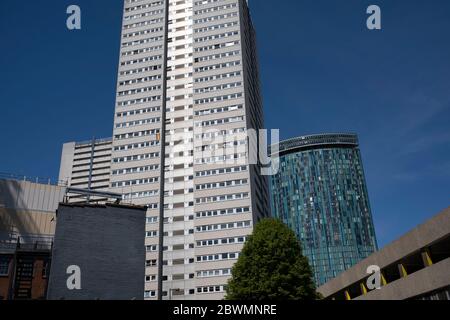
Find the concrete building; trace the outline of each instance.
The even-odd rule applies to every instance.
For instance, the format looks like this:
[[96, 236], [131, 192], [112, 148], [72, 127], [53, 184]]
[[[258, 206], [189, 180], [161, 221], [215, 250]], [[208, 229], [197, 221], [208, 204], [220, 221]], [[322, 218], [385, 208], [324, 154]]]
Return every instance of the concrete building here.
[[[62, 152], [59, 176], [59, 180], [64, 182], [67, 186], [80, 189], [89, 189], [99, 191], [108, 191], [110, 186], [111, 155], [112, 141], [111, 137], [106, 139], [94, 139], [90, 141], [64, 143]], [[86, 200], [79, 196], [72, 195], [68, 198], [70, 202], [82, 201]], [[95, 197], [93, 200], [103, 200]]]
[[263, 128], [263, 114], [259, 85], [255, 35], [246, 0], [160, 0], [124, 0], [124, 8], [113, 137], [110, 191], [123, 194], [124, 202], [148, 206], [146, 230], [146, 270], [145, 297], [152, 300], [162, 295], [164, 299], [221, 299], [234, 264], [246, 238], [259, 218], [269, 215], [268, 190], [267, 180], [260, 175], [260, 165], [249, 165], [247, 147], [247, 130]]
[[[145, 255], [144, 240], [146, 208], [133, 206], [108, 204], [102, 205], [86, 204], [60, 204], [57, 212], [56, 229], [52, 255], [52, 262], [48, 290], [48, 300], [98, 300], [143, 300], [144, 280], [145, 268], [144, 263]], [[72, 266], [79, 268], [79, 289], [68, 288], [67, 283], [68, 278], [67, 269]]]
[[[401, 300], [412, 299], [435, 300], [450, 300], [450, 207], [440, 213], [377, 252], [371, 255], [353, 267], [321, 286], [317, 289], [326, 299], [347, 300], [353, 299], [358, 300]], [[367, 284], [368, 274], [367, 269], [371, 266], [377, 266], [380, 270], [380, 289], [371, 290]]]
[[308, 258], [315, 275], [315, 282], [319, 286], [351, 267], [377, 250], [377, 245], [361, 156], [356, 135], [339, 133], [303, 136], [283, 141], [278, 145], [280, 162], [280, 169], [278, 173], [270, 177], [272, 214], [282, 220], [295, 231], [302, 244], [304, 255]]
[[55, 227], [55, 216], [58, 203], [63, 200], [66, 190], [64, 186], [31, 182], [24, 177], [16, 177], [8, 176], [8, 179], [0, 179], [0, 300], [9, 299], [19, 300], [24, 299], [44, 299], [46, 295], [48, 275]]

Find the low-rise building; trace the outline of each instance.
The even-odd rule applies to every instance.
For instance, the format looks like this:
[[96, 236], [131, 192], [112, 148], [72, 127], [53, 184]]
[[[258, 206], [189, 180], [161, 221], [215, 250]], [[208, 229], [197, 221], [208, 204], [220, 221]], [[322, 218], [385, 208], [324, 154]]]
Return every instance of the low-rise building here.
[[[48, 291], [48, 299], [53, 300], [119, 300], [144, 300], [145, 266], [145, 236], [146, 207], [128, 205], [108, 204], [101, 205], [84, 203], [85, 204], [60, 204], [58, 209], [55, 238], [52, 255], [52, 263]], [[74, 279], [73, 288], [67, 285], [71, 270], [78, 273], [78, 280]]]
[[0, 300], [40, 299], [44, 299], [46, 295], [48, 276], [55, 225], [56, 210], [59, 202], [63, 200], [66, 191], [66, 187], [57, 184], [33, 182], [29, 181], [24, 177], [18, 177], [8, 176], [8, 179], [0, 179]]

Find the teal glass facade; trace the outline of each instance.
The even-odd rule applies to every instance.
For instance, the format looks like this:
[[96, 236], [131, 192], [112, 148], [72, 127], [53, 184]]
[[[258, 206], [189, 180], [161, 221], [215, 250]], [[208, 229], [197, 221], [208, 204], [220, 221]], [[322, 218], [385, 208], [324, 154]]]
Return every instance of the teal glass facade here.
[[362, 162], [357, 136], [352, 134], [323, 134], [311, 136], [300, 137], [284, 141], [279, 144], [280, 168], [279, 172], [270, 178], [272, 215], [281, 219], [295, 231], [303, 246], [303, 254], [307, 256], [314, 271], [316, 285], [320, 286], [376, 251], [377, 245]]

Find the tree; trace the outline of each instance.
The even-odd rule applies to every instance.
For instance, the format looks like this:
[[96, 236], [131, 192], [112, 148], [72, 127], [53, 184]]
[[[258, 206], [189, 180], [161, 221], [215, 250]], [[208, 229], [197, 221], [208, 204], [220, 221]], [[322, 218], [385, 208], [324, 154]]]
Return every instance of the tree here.
[[226, 300], [313, 300], [319, 298], [312, 277], [312, 272], [307, 259], [303, 256], [300, 243], [297, 239], [295, 233], [279, 220], [275, 219], [264, 219], [256, 225], [253, 233], [248, 239], [237, 262], [232, 269], [232, 278], [228, 281]]

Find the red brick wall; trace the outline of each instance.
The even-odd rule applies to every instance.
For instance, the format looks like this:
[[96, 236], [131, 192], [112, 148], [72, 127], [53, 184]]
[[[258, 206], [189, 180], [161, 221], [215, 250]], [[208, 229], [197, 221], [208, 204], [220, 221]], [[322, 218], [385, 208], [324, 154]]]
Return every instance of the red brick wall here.
[[44, 260], [38, 258], [35, 260], [34, 267], [34, 275], [32, 283], [32, 299], [45, 299], [45, 295], [47, 284], [47, 278], [43, 277], [44, 261]]
[[10, 264], [9, 271], [9, 275], [7, 276], [0, 276], [0, 300], [6, 300], [8, 296], [8, 291], [10, 283], [11, 280], [10, 280], [12, 265], [11, 267], [12, 261], [11, 259]]
[[[31, 292], [33, 300], [40, 299], [45, 299], [46, 290], [48, 281], [48, 277], [43, 277], [43, 270], [45, 266], [45, 262], [47, 259], [39, 257], [35, 257], [32, 286], [32, 292]], [[11, 283], [12, 269], [12, 259], [11, 257], [9, 272], [9, 276], [0, 276], [0, 300], [6, 300], [8, 297], [8, 290]]]

